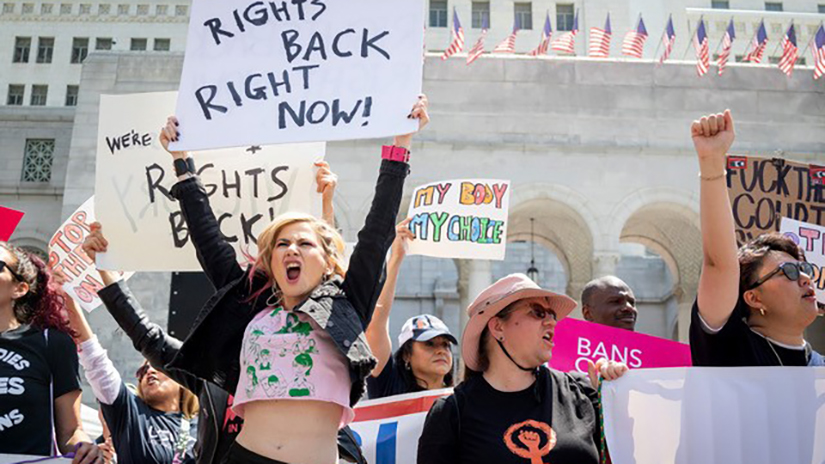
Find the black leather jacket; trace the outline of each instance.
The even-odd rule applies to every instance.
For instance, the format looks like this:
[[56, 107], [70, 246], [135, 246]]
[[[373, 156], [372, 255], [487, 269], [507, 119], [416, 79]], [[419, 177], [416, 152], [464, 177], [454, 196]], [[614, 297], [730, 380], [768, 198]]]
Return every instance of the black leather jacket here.
[[[136, 350], [168, 376], [198, 396], [200, 406], [197, 436], [197, 442], [194, 449], [196, 460], [199, 464], [216, 464], [221, 462], [224, 456], [216, 456], [219, 440], [234, 439], [237, 433], [229, 434], [224, 431], [226, 412], [230, 394], [216, 385], [205, 381], [182, 371], [164, 368], [177, 353], [181, 345], [181, 341], [168, 335], [160, 326], [150, 321], [140, 305], [124, 282], [116, 282], [102, 289], [98, 293], [106, 308], [126, 335], [131, 339]], [[341, 457], [351, 462], [367, 464], [351, 431], [348, 427], [339, 431], [338, 447]], [[242, 427], [242, 419], [237, 417], [238, 425]], [[224, 446], [224, 453], [228, 446]]]

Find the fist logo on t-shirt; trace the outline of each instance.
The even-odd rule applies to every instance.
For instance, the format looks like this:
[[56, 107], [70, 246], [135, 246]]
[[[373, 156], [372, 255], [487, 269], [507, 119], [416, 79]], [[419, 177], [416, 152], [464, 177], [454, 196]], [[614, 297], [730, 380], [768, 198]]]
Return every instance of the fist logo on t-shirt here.
[[530, 460], [530, 464], [544, 464], [542, 458], [547, 455], [556, 444], [556, 433], [548, 424], [532, 420], [528, 420], [513, 425], [506, 431], [503, 438], [508, 450], [520, 457]]

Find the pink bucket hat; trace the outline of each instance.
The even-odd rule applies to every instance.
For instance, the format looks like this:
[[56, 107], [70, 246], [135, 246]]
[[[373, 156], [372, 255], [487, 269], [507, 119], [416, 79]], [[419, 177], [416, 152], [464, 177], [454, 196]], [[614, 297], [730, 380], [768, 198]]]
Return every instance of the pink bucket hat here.
[[536, 298], [546, 298], [549, 306], [556, 312], [557, 320], [561, 320], [569, 314], [577, 305], [576, 301], [565, 295], [561, 295], [541, 288], [524, 274], [518, 273], [502, 278], [481, 292], [467, 309], [469, 320], [462, 336], [461, 350], [464, 363], [470, 369], [478, 371], [478, 347], [482, 331], [486, 326], [488, 321], [513, 302], [523, 299]]

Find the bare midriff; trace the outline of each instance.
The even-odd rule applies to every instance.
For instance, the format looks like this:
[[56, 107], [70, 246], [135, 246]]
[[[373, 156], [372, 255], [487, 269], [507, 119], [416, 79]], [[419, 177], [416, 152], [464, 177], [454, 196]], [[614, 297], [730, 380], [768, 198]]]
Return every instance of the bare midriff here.
[[244, 425], [237, 439], [238, 444], [255, 453], [268, 458], [292, 464], [333, 464], [338, 462], [337, 445], [337, 434], [343, 411], [341, 406], [330, 402], [307, 400], [298, 401], [288, 400], [262, 400], [246, 403], [244, 413]]

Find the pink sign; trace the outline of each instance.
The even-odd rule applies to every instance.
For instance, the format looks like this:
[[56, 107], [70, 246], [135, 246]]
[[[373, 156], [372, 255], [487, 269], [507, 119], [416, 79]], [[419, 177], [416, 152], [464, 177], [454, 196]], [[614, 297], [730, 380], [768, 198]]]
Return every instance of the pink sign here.
[[0, 206], [0, 241], [8, 241], [24, 215], [23, 212]]
[[645, 368], [681, 367], [691, 366], [691, 359], [689, 345], [625, 330], [605, 326], [568, 317], [559, 322], [555, 329], [553, 354], [549, 363], [551, 367], [563, 372], [574, 371], [587, 372], [587, 359], [594, 361], [603, 358], [625, 363], [632, 369]]

